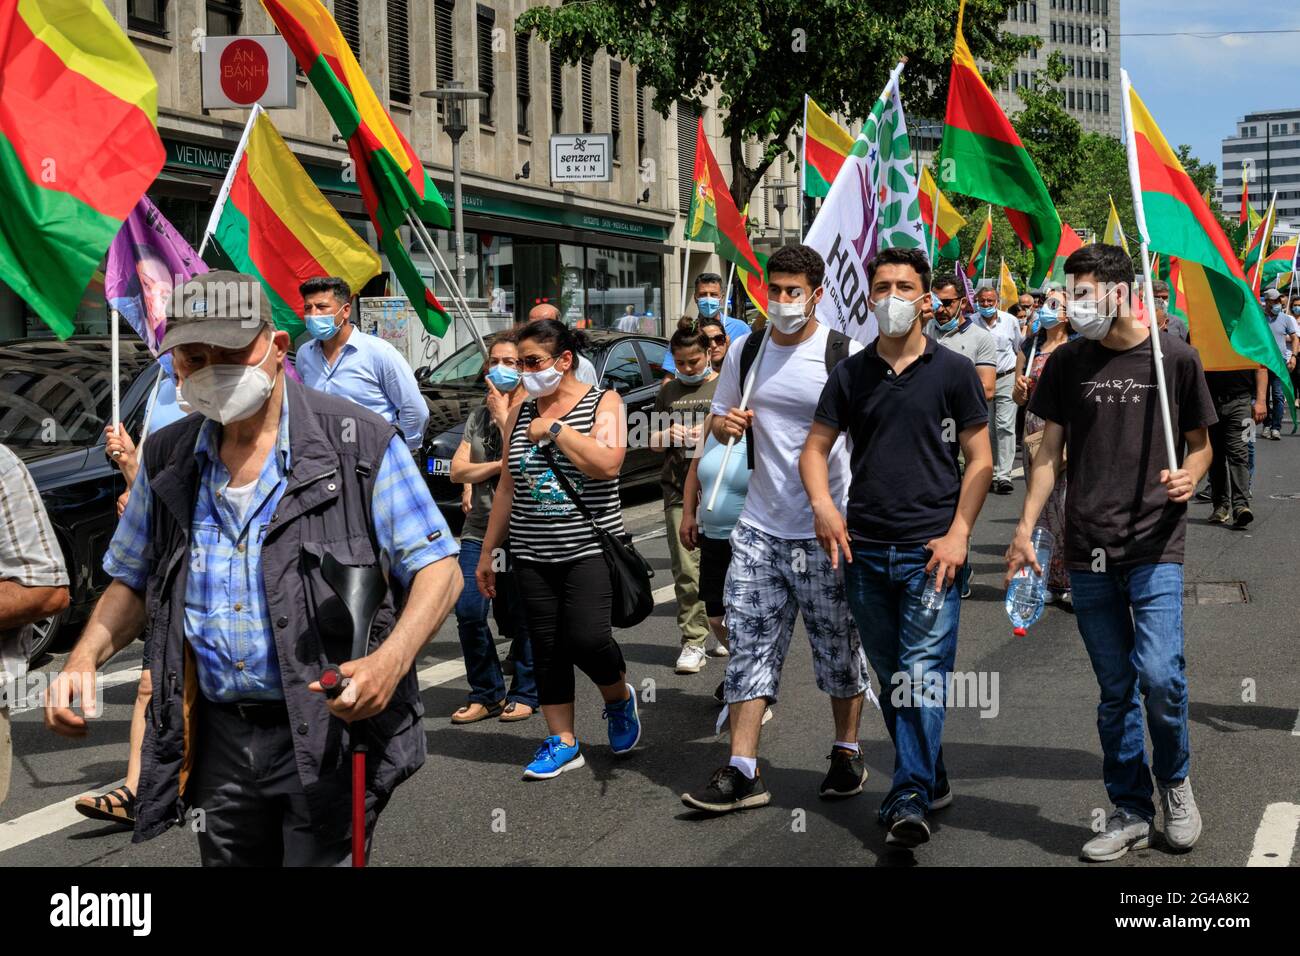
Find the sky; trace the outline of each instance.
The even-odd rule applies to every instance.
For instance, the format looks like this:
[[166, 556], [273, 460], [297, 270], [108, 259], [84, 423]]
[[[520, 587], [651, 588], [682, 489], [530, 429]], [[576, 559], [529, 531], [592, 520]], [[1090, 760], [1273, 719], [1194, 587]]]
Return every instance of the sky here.
[[[1173, 147], [1187, 142], [1197, 158], [1215, 163], [1222, 180], [1221, 140], [1235, 131], [1237, 120], [1247, 112], [1300, 108], [1300, 28], [1300, 4], [1293, 0], [1121, 0], [1121, 61], [1132, 83]], [[1287, 30], [1297, 32], [1200, 38], [1188, 36], [1135, 36], [1131, 34], [1184, 32], [1217, 33], [1233, 30]]]

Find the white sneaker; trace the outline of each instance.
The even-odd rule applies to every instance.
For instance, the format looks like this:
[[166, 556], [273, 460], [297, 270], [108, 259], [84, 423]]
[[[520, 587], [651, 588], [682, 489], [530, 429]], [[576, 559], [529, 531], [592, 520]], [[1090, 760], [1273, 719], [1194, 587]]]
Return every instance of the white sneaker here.
[[698, 673], [707, 662], [707, 658], [702, 648], [695, 645], [685, 645], [682, 649], [675, 665], [675, 672], [681, 674], [691, 674]]
[[715, 642], [714, 646], [708, 649], [707, 656], [715, 658], [725, 658], [729, 656], [729, 650], [727, 646], [720, 643]]

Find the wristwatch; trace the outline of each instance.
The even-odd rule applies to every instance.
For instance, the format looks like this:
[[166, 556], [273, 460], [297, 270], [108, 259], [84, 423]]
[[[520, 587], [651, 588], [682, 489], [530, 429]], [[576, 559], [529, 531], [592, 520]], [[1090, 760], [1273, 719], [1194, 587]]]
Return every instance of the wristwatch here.
[[541, 446], [548, 444], [554, 443], [564, 426], [563, 422], [557, 421], [547, 428], [549, 437], [544, 436], [542, 440], [539, 444]]

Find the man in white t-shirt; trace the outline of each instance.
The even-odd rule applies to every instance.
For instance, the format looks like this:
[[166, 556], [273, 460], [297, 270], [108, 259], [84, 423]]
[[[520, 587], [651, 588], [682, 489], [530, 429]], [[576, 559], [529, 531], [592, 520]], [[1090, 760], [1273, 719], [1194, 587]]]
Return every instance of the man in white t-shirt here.
[[[724, 694], [730, 711], [731, 753], [729, 763], [715, 772], [705, 787], [681, 796], [688, 808], [717, 813], [765, 805], [771, 800], [757, 767], [757, 749], [764, 711], [777, 697], [780, 676], [798, 614], [802, 614], [812, 649], [817, 687], [830, 696], [836, 731], [830, 769], [819, 790], [822, 797], [845, 797], [860, 793], [867, 774], [857, 739], [864, 692], [869, 690], [868, 665], [847, 605], [842, 576], [817, 543], [811, 506], [799, 474], [799, 457], [828, 375], [828, 366], [862, 349], [860, 344], [819, 324], [815, 316], [825, 269], [821, 256], [808, 246], [790, 245], [775, 251], [768, 263], [771, 336], [754, 371], [756, 384], [746, 411], [738, 409], [743, 388], [741, 365], [749, 348], [731, 348], [723, 364], [711, 407], [713, 435], [722, 442], [750, 431], [755, 460], [742, 513], [730, 539], [733, 551], [724, 596], [730, 639]], [[828, 463], [832, 497], [843, 504], [849, 486], [849, 454], [842, 437], [830, 452]]]
[[[1296, 347], [1300, 345], [1300, 327], [1295, 319], [1284, 311], [1280, 293], [1275, 289], [1267, 289], [1264, 294], [1264, 309], [1268, 323], [1289, 370], [1294, 368]], [[1286, 405], [1286, 396], [1282, 379], [1270, 370], [1268, 374], [1270, 403], [1269, 414], [1261, 434], [1272, 440], [1280, 440]]]

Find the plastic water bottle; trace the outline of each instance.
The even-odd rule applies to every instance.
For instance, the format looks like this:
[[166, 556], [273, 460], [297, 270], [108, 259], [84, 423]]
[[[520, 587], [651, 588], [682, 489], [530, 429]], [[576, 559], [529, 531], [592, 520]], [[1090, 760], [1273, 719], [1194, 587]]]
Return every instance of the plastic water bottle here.
[[940, 568], [937, 564], [935, 570], [926, 576], [925, 586], [920, 596], [920, 605], [923, 610], [936, 612], [942, 609], [948, 588], [944, 587], [936, 591], [936, 585]]
[[[1046, 594], [1043, 578], [1028, 563], [1013, 577], [1006, 593], [1005, 609], [1016, 636], [1025, 636], [1028, 628], [1038, 621], [1043, 611]], [[1039, 566], [1045, 571], [1049, 566], [1055, 537], [1042, 527], [1035, 529], [1031, 537], [1031, 542], [1036, 554]]]

